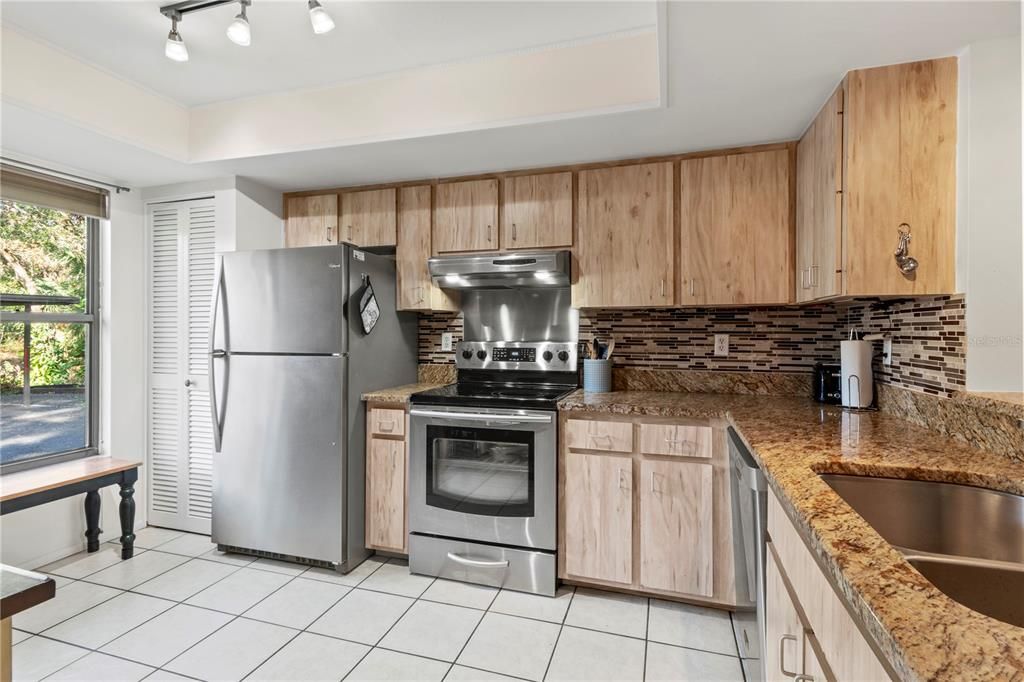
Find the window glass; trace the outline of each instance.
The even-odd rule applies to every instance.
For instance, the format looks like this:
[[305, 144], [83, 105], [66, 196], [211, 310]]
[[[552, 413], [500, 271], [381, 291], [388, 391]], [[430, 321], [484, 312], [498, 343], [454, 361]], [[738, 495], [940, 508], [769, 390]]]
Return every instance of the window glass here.
[[89, 261], [98, 222], [79, 215], [4, 200], [0, 209], [0, 466], [5, 470], [64, 457], [95, 453], [95, 427], [92, 378], [96, 376], [93, 305], [88, 297], [95, 288], [94, 278], [95, 264]]

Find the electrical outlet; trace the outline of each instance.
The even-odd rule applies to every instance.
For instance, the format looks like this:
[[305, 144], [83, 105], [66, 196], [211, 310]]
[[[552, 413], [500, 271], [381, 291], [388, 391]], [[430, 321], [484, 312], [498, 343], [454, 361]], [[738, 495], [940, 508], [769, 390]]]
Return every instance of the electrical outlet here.
[[729, 336], [726, 334], [714, 334], [714, 355], [722, 357], [729, 355]]
[[891, 366], [892, 362], [892, 338], [883, 338], [883, 365], [887, 366]]
[[453, 343], [454, 333], [446, 332], [441, 334], [441, 351], [453, 351]]

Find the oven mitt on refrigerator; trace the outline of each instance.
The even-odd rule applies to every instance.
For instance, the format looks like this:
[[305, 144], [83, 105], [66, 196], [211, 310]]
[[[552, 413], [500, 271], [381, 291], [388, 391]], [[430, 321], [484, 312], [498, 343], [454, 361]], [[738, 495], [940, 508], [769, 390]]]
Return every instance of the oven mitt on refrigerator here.
[[369, 277], [366, 277], [366, 285], [360, 299], [360, 314], [364, 331], [367, 335], [371, 333], [377, 322], [380, 316], [380, 309], [375, 296]]

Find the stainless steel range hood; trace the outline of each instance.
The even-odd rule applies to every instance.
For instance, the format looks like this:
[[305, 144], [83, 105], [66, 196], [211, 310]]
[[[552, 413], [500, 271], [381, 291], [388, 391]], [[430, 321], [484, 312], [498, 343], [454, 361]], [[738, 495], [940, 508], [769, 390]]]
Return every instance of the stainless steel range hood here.
[[566, 287], [570, 286], [570, 251], [555, 251], [504, 253], [441, 256], [428, 259], [428, 266], [433, 282], [439, 287], [453, 289], [539, 288]]

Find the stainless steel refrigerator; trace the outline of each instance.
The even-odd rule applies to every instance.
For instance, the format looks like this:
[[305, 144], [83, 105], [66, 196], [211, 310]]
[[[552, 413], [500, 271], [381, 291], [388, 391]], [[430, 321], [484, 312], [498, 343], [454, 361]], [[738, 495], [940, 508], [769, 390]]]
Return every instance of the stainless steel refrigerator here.
[[[364, 545], [365, 408], [360, 395], [370, 390], [416, 381], [416, 315], [396, 312], [395, 258], [372, 254], [346, 245], [228, 253], [218, 257], [209, 346], [212, 421], [214, 430], [212, 540], [224, 549], [336, 567], [340, 572], [351, 570], [369, 554]], [[366, 334], [359, 311], [369, 283], [380, 311], [376, 325]]]

